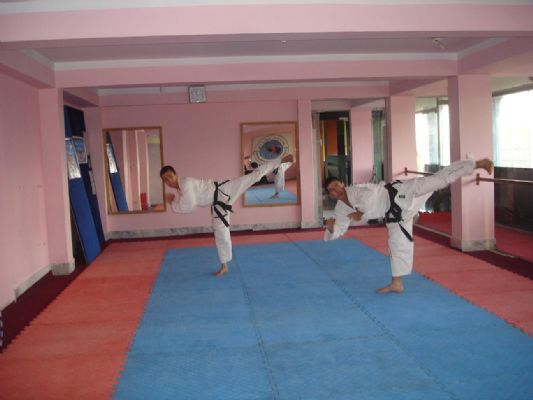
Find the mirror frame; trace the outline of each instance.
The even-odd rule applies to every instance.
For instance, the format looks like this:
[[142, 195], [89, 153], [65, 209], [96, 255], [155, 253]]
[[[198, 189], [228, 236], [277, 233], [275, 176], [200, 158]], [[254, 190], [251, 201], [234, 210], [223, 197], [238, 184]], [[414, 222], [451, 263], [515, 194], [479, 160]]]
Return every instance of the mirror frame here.
[[167, 207], [165, 199], [165, 186], [162, 182], [162, 196], [163, 200], [161, 209], [138, 210], [126, 211], [114, 211], [111, 203], [112, 199], [113, 188], [111, 187], [111, 183], [109, 175], [109, 162], [107, 152], [107, 145], [106, 136], [107, 132], [125, 131], [132, 130], [158, 130], [160, 137], [160, 168], [164, 167], [163, 152], [163, 131], [162, 126], [140, 126], [136, 127], [106, 128], [102, 128], [102, 136], [105, 180], [106, 184], [106, 192], [105, 190], [107, 213], [109, 215], [120, 215], [143, 214], [165, 212], [167, 211]]
[[[295, 179], [296, 177], [296, 202], [282, 202], [262, 204], [246, 204], [246, 191], [242, 196], [242, 206], [247, 208], [252, 207], [266, 207], [289, 206], [297, 206], [301, 205], [300, 188], [300, 174], [298, 152], [299, 147], [298, 140], [298, 125], [297, 121], [259, 121], [255, 122], [240, 122], [241, 142], [241, 169], [243, 174], [246, 173], [244, 163], [245, 155], [251, 155], [253, 149], [246, 150], [244, 147], [244, 136], [246, 135], [245, 128], [250, 126], [259, 128], [262, 126], [266, 127], [276, 125], [291, 125], [291, 133], [294, 137], [293, 141], [294, 145], [294, 148], [292, 153], [296, 159], [295, 163], [297, 169]], [[265, 132], [265, 136], [269, 135]], [[274, 131], [272, 135], [276, 134]]]

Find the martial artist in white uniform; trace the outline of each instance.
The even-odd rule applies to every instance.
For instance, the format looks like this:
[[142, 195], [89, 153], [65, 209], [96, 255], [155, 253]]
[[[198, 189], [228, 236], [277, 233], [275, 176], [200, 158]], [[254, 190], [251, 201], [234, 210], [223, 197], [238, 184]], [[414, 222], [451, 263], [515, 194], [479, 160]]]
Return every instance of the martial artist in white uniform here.
[[273, 196], [270, 197], [273, 198], [279, 197], [279, 193], [280, 193], [284, 190], [285, 186], [285, 173], [293, 164], [293, 162], [288, 162], [284, 163], [281, 163], [278, 168], [276, 168], [273, 172], [275, 176], [274, 181], [275, 192]]
[[[388, 231], [388, 242], [391, 264], [392, 280], [391, 284], [377, 291], [382, 292], [403, 292], [403, 286], [400, 277], [411, 273], [413, 265], [414, 246], [412, 238], [413, 220], [421, 207], [434, 191], [444, 188], [461, 177], [472, 173], [475, 168], [484, 168], [490, 175], [494, 164], [487, 159], [477, 161], [469, 160], [455, 162], [432, 175], [403, 181], [397, 181], [391, 185], [384, 182], [376, 184], [355, 184], [347, 187], [339, 180], [335, 179], [327, 184], [327, 189], [331, 197], [338, 199], [334, 211], [334, 217], [326, 222], [326, 229], [324, 235], [324, 240], [329, 241], [337, 239], [345, 234], [352, 221], [357, 225], [367, 224], [369, 220], [385, 220]], [[392, 186], [393, 206], [391, 208], [391, 194], [386, 186]]]
[[212, 222], [217, 250], [221, 266], [219, 270], [215, 275], [219, 276], [227, 272], [227, 264], [232, 258], [232, 246], [229, 227], [231, 206], [245, 191], [263, 176], [278, 167], [282, 161], [292, 161], [294, 156], [288, 155], [282, 159], [280, 158], [266, 162], [250, 173], [232, 180], [221, 182], [216, 182], [210, 179], [200, 179], [189, 177], [180, 178], [172, 167], [166, 166], [161, 171], [161, 178], [167, 186], [176, 190], [174, 193], [167, 193], [166, 200], [171, 206], [172, 210], [177, 213], [192, 213], [196, 207], [211, 207]]

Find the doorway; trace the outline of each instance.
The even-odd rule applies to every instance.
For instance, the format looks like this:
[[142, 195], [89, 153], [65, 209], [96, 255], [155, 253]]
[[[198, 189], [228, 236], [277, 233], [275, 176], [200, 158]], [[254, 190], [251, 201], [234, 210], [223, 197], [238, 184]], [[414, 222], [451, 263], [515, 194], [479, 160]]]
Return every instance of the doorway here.
[[[319, 113], [319, 119], [321, 151], [321, 182], [323, 183], [329, 176], [334, 176], [340, 179], [348, 185], [352, 183], [351, 143], [350, 132], [349, 111], [332, 111]], [[324, 218], [327, 218], [335, 206], [335, 201], [330, 198], [322, 185], [322, 206]]]

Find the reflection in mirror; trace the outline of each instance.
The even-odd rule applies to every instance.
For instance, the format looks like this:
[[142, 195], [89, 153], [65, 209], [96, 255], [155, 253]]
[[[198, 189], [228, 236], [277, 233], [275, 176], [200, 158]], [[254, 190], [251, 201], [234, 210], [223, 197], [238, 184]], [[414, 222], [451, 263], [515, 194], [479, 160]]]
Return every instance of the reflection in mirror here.
[[246, 191], [243, 197], [243, 205], [247, 207], [262, 206], [290, 205], [299, 204], [299, 185], [297, 159], [297, 147], [296, 122], [252, 122], [248, 123], [241, 123], [241, 143], [244, 174], [249, 173], [259, 165], [269, 160], [291, 154], [295, 156], [295, 163], [284, 163], [272, 173], [268, 174]]
[[159, 176], [159, 172], [162, 166], [162, 136], [160, 127], [141, 127], [137, 128], [122, 128], [104, 129], [103, 136], [105, 153], [108, 212], [112, 214], [117, 213], [136, 213], [158, 211], [165, 211], [164, 192], [162, 182]]

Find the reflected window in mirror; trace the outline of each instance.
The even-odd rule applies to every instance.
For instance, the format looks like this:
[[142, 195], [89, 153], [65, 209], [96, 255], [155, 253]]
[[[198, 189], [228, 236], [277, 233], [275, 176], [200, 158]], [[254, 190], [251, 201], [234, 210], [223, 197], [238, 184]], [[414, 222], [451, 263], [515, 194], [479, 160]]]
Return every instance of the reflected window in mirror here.
[[299, 173], [297, 149], [297, 124], [293, 121], [287, 122], [247, 122], [241, 123], [241, 142], [243, 171], [244, 175], [251, 172], [258, 166], [267, 161], [290, 154], [295, 155], [295, 163], [282, 163], [277, 169], [263, 177], [245, 192], [243, 196], [243, 206], [250, 207], [295, 205], [300, 203], [299, 186]]
[[115, 128], [103, 130], [103, 138], [105, 155], [106, 187], [108, 213], [112, 214], [157, 212], [166, 210], [164, 199], [164, 188], [159, 173], [163, 164], [162, 153], [162, 131], [160, 127], [135, 127], [133, 128]]

